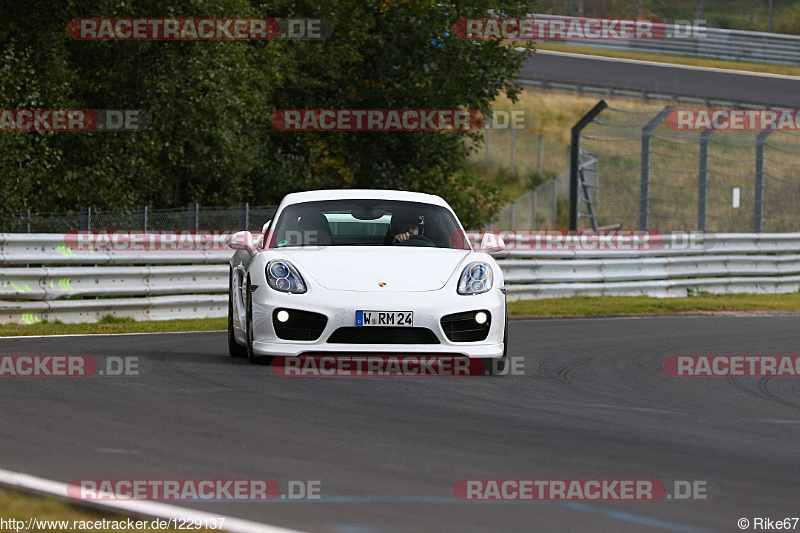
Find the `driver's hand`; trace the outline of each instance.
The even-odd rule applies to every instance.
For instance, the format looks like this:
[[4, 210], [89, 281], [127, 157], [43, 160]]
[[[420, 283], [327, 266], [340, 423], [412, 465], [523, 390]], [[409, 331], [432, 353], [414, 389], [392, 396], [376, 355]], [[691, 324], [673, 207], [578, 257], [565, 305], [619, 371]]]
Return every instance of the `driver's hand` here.
[[396, 244], [401, 243], [406, 241], [409, 240], [410, 236], [410, 232], [406, 232], [394, 236], [393, 243]]

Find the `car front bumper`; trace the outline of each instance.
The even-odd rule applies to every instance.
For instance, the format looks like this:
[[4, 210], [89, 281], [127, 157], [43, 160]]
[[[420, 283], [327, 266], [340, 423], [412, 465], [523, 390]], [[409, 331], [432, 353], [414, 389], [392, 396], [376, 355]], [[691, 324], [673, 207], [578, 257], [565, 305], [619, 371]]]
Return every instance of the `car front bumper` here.
[[[253, 293], [253, 353], [263, 356], [294, 356], [311, 353], [361, 354], [365, 353], [422, 354], [455, 354], [476, 358], [498, 358], [503, 356], [506, 313], [504, 292], [496, 287], [481, 295], [458, 295], [449, 283], [444, 289], [423, 292], [357, 291], [329, 290], [318, 286], [312, 287], [304, 294], [290, 294], [278, 292], [265, 285], [257, 288]], [[326, 342], [339, 327], [354, 327], [357, 310], [380, 311], [414, 311], [414, 327], [428, 328], [438, 338], [439, 344], [351, 343], [346, 344]], [[273, 325], [273, 313], [275, 309], [299, 310], [322, 314], [327, 317], [327, 324], [318, 339], [313, 341], [283, 340], [276, 335]], [[485, 340], [473, 342], [452, 342], [445, 335], [440, 322], [443, 316], [456, 313], [481, 310], [488, 311], [492, 317], [489, 332]]]

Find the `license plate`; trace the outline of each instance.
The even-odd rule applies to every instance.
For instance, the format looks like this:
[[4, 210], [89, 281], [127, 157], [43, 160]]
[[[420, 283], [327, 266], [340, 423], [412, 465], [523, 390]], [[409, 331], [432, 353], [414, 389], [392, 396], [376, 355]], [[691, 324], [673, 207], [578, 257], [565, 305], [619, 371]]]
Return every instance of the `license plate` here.
[[382, 311], [356, 311], [356, 326], [382, 326], [409, 327], [413, 327], [413, 312], [407, 311], [394, 312]]

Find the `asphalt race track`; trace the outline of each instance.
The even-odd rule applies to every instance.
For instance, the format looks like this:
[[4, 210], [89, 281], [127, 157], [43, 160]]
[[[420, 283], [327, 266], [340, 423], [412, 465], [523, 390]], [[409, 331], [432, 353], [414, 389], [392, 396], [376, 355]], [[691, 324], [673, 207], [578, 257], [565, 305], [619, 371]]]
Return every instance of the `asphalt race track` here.
[[766, 75], [749, 75], [683, 68], [667, 65], [656, 65], [639, 62], [628, 62], [593, 56], [543, 51], [538, 51], [523, 65], [519, 79], [542, 80], [606, 88], [611, 87], [663, 94], [674, 94], [721, 101], [742, 101], [779, 107], [800, 108], [800, 80], [783, 77], [774, 77]]
[[[304, 530], [348, 533], [418, 531], [553, 531], [736, 531], [739, 517], [796, 518], [800, 512], [800, 378], [679, 378], [666, 375], [662, 365], [668, 355], [798, 355], [800, 344], [800, 319], [796, 316], [633, 318], [511, 321], [509, 356], [524, 357], [525, 376], [448, 378], [291, 378], [274, 376], [269, 366], [252, 366], [226, 355], [225, 332], [143, 335], [0, 339], [2, 355], [94, 355], [102, 363], [107, 356], [139, 356], [141, 373], [139, 377], [0, 377], [0, 468], [67, 482], [76, 479], [274, 479], [283, 486], [289, 480], [321, 480], [322, 501], [191, 504], [198, 509]], [[497, 503], [458, 501], [451, 491], [456, 480], [469, 478], [707, 480], [710, 496], [706, 501]]]

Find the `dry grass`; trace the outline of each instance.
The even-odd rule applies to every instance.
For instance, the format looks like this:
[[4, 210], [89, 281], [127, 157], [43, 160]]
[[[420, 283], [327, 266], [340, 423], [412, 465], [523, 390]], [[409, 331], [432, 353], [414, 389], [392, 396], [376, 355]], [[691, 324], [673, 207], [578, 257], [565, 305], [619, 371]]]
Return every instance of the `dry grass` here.
[[[560, 92], [533, 90], [523, 90], [516, 102], [512, 102], [506, 95], [500, 95], [493, 104], [493, 109], [510, 110], [526, 110], [533, 114], [533, 126], [524, 130], [534, 135], [540, 135], [566, 145], [570, 144], [570, 131], [574, 124], [594, 106], [599, 102], [600, 98], [596, 96], [580, 95], [574, 95]], [[612, 97], [604, 98], [609, 105], [630, 110], [652, 110], [658, 112], [664, 105], [645, 102], [637, 99]]]
[[[63, 500], [51, 497], [40, 497], [0, 488], [0, 519], [26, 521], [32, 518], [49, 521], [69, 521], [68, 527], [64, 529], [52, 528], [51, 531], [73, 532], [86, 531], [81, 529], [72, 527], [75, 521], [82, 522], [94, 522], [103, 520], [124, 522], [128, 519], [117, 514], [105, 514], [86, 510], [80, 507], [74, 506]], [[100, 532], [111, 531], [119, 532], [123, 529], [115, 529], [109, 529], [97, 528], [91, 530]], [[178, 531], [172, 528], [165, 530], [152, 529], [148, 528], [135, 531]], [[42, 530], [34, 529], [30, 530], [23, 528], [19, 532], [38, 531]], [[145, 520], [151, 523], [151, 519], [135, 518], [131, 520]]]

